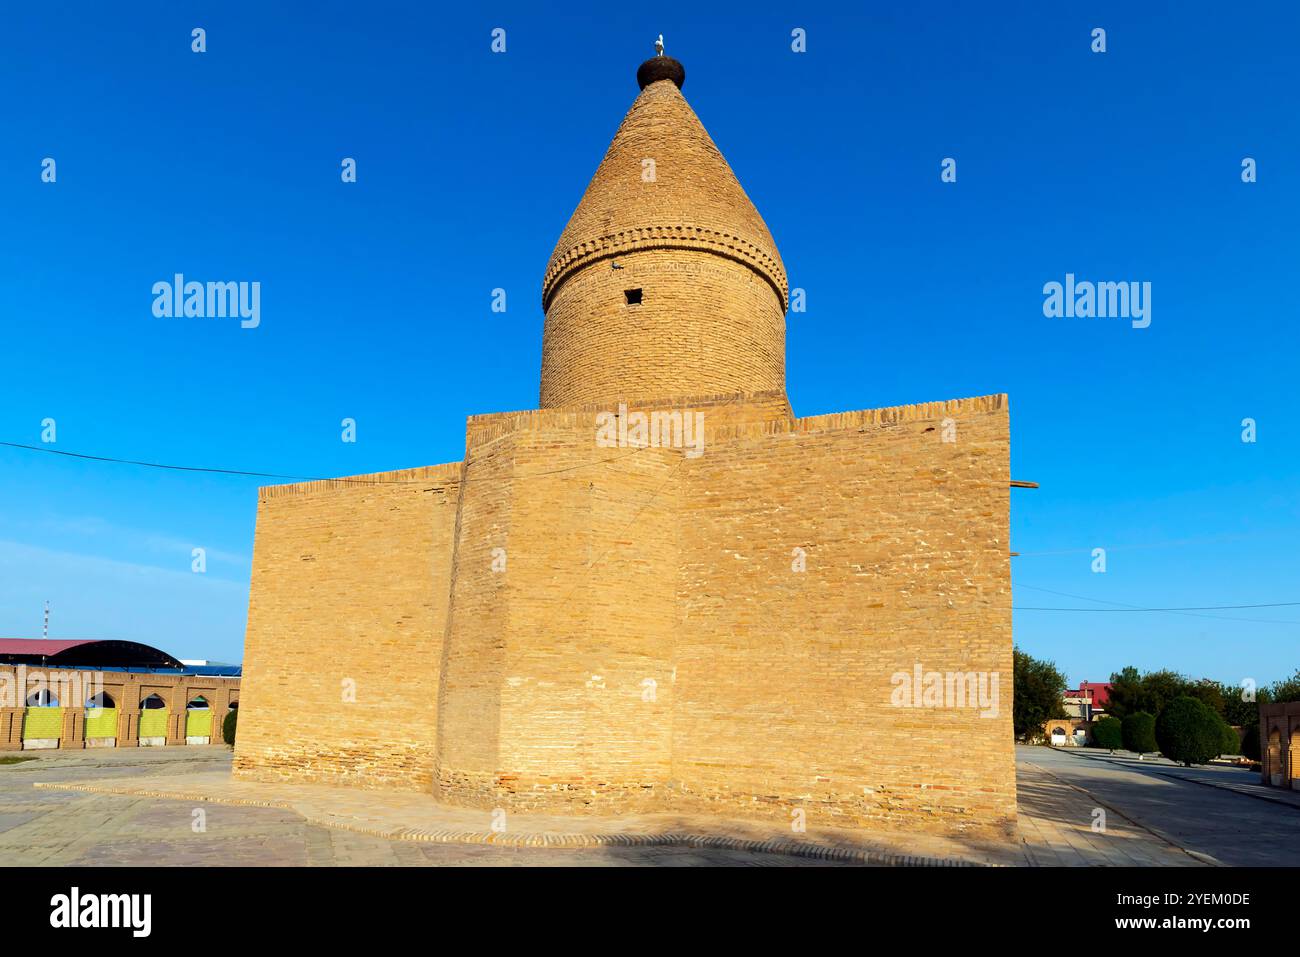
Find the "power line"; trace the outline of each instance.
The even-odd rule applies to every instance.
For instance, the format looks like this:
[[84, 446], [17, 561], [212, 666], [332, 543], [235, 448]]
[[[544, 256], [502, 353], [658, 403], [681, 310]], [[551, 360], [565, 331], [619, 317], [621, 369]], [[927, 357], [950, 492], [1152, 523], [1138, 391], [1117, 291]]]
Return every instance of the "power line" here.
[[[88, 454], [11, 442], [0, 441], [0, 446], [24, 450], [49, 453], [77, 459], [115, 464], [122, 464], [164, 470], [286, 480], [290, 482], [332, 482], [365, 485], [427, 485], [432, 479], [377, 479], [306, 476], [220, 468], [187, 466]], [[557, 469], [523, 473], [516, 477], [527, 478], [558, 474], [609, 463], [621, 459], [623, 455], [614, 455], [606, 458]], [[631, 446], [634, 453], [651, 446]]]
[[[1140, 606], [1057, 591], [1049, 589], [1018, 583], [1013, 583], [1013, 589], [1022, 588], [1060, 596], [1073, 598], [1102, 604], [1120, 606], [1113, 610], [1142, 610]], [[1173, 611], [1169, 613], [1187, 617], [1196, 617], [1219, 621], [1232, 621], [1252, 623], [1291, 624], [1296, 626], [1300, 621], [1269, 619], [1239, 618], [1230, 616], [1210, 615], [1181, 611]], [[1101, 609], [1082, 609], [1086, 610], [1103, 610]]]
[[1079, 608], [1057, 607], [1016, 606], [1013, 610], [1057, 611], [1078, 612], [1177, 612], [1246, 609], [1300, 606], [1300, 602], [1283, 602], [1275, 603], [1236, 605], [1202, 606], [1153, 608], [1131, 607], [1107, 608]]
[[221, 474], [265, 478], [275, 478], [296, 481], [320, 481], [324, 479], [310, 477], [261, 472], [217, 468], [185, 466], [86, 454], [24, 444], [0, 441], [0, 446], [47, 453], [73, 458], [85, 460], [177, 471]]
[[[188, 466], [94, 455], [19, 443], [0, 441], [0, 446], [30, 451], [43, 452], [83, 460], [175, 471], [277, 479], [295, 482], [310, 482], [323, 481], [370, 485], [395, 484], [427, 484], [430, 479], [365, 479], [317, 477], [221, 468]], [[1012, 586], [1117, 606], [1105, 608], [1087, 607], [1014, 606], [1012, 611], [1077, 612], [1127, 612], [1184, 613], [1300, 606], [1300, 602], [1287, 602], [1231, 605], [1170, 607], [1140, 607], [1024, 585]], [[527, 477], [557, 474], [595, 465], [606, 464], [622, 457], [617, 455], [608, 458], [553, 470], [530, 473]], [[1195, 616], [1223, 620], [1233, 620], [1257, 623], [1300, 624], [1300, 622], [1221, 618], [1213, 616]], [[634, 522], [644, 507], [658, 495], [657, 490], [633, 517]], [[636, 446], [634, 451], [648, 446]]]

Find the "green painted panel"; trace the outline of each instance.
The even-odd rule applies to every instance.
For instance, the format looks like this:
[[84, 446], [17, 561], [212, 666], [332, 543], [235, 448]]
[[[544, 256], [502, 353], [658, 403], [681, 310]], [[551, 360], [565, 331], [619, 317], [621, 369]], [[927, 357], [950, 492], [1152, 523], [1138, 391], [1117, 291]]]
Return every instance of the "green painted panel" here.
[[117, 734], [118, 711], [114, 708], [86, 709], [85, 737], [88, 739], [97, 738], [115, 738]]
[[25, 712], [22, 735], [23, 740], [46, 739], [61, 739], [63, 719], [63, 707], [28, 707]]
[[186, 737], [211, 737], [212, 714], [210, 709], [192, 709], [186, 711]]
[[155, 737], [166, 737], [167, 731], [168, 709], [158, 709], [142, 710], [140, 719], [138, 736], [142, 738]]

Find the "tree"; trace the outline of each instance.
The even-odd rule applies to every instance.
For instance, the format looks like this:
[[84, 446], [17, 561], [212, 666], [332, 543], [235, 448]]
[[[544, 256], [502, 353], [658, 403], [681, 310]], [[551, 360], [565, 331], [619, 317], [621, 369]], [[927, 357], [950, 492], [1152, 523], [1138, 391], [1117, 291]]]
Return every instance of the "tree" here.
[[1220, 715], [1216, 714], [1219, 726], [1220, 740], [1220, 746], [1219, 755], [1235, 755], [1241, 753], [1242, 747], [1242, 742], [1238, 734]]
[[1222, 686], [1216, 681], [1209, 679], [1202, 679], [1198, 682], [1189, 683], [1186, 690], [1187, 694], [1199, 700], [1217, 714], [1221, 716], [1225, 714], [1225, 697]]
[[1048, 720], [1067, 717], [1062, 699], [1066, 686], [1066, 679], [1053, 663], [1036, 659], [1018, 649], [1013, 650], [1013, 726], [1016, 737], [1039, 733]]
[[1139, 709], [1158, 716], [1169, 703], [1181, 696], [1197, 697], [1192, 691], [1197, 687], [1185, 677], [1169, 670], [1162, 670], [1145, 674], [1142, 679], [1142, 690]]
[[1155, 723], [1155, 733], [1160, 752], [1169, 759], [1185, 766], [1206, 763], [1223, 751], [1222, 720], [1202, 702], [1188, 695], [1181, 695], [1172, 700], [1160, 713]]
[[222, 724], [222, 734], [224, 742], [232, 747], [235, 745], [238, 711], [236, 710], [230, 710], [227, 714]]
[[1159, 750], [1155, 735], [1155, 717], [1149, 713], [1139, 711], [1127, 715], [1122, 722], [1122, 738], [1124, 748], [1140, 755], [1155, 752]]
[[1287, 679], [1276, 682], [1269, 688], [1267, 699], [1261, 695], [1260, 700], [1270, 700], [1274, 702], [1295, 702], [1300, 701], [1300, 668], [1294, 675]]
[[1245, 726], [1258, 720], [1258, 706], [1271, 700], [1269, 690], [1265, 688], [1257, 689], [1252, 700], [1247, 700], [1245, 692], [1241, 686], [1224, 683], [1221, 687], [1224, 701], [1223, 716], [1230, 725]]
[[1109, 714], [1122, 719], [1128, 714], [1141, 710], [1139, 699], [1142, 692], [1142, 679], [1135, 667], [1127, 666], [1119, 672], [1113, 673], [1110, 678], [1110, 688], [1108, 702], [1106, 709]]
[[1092, 729], [1094, 738], [1098, 747], [1107, 748], [1113, 753], [1115, 750], [1123, 747], [1122, 726], [1120, 719], [1110, 716], [1102, 718], [1095, 722]]

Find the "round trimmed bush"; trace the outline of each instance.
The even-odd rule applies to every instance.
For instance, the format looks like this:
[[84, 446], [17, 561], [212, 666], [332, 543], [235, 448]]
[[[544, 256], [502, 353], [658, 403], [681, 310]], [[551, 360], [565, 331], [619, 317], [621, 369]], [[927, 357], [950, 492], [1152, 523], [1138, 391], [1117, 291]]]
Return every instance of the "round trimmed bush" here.
[[1111, 716], [1106, 716], [1094, 723], [1092, 730], [1093, 736], [1097, 746], [1112, 751], [1123, 747], [1122, 730], [1122, 725], [1119, 719]]
[[1125, 749], [1139, 754], [1152, 753], [1159, 750], [1155, 734], [1156, 717], [1146, 712], [1139, 711], [1128, 715], [1122, 721], [1122, 733], [1123, 745]]
[[1176, 698], [1163, 709], [1156, 721], [1155, 733], [1160, 752], [1169, 759], [1185, 766], [1206, 763], [1223, 751], [1224, 737], [1222, 731], [1223, 721], [1217, 714], [1197, 699], [1184, 695]]
[[228, 712], [222, 724], [222, 736], [225, 743], [233, 747], [235, 743], [238, 712], [237, 710], [232, 710]]

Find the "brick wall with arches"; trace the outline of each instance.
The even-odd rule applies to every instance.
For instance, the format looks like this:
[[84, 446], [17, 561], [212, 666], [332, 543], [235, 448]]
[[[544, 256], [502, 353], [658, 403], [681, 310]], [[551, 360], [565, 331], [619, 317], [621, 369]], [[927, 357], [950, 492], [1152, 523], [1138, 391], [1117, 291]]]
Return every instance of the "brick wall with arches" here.
[[222, 744], [221, 728], [226, 715], [239, 707], [240, 677], [43, 667], [20, 665], [0, 665], [0, 750], [77, 749], [100, 747], [174, 746]]

